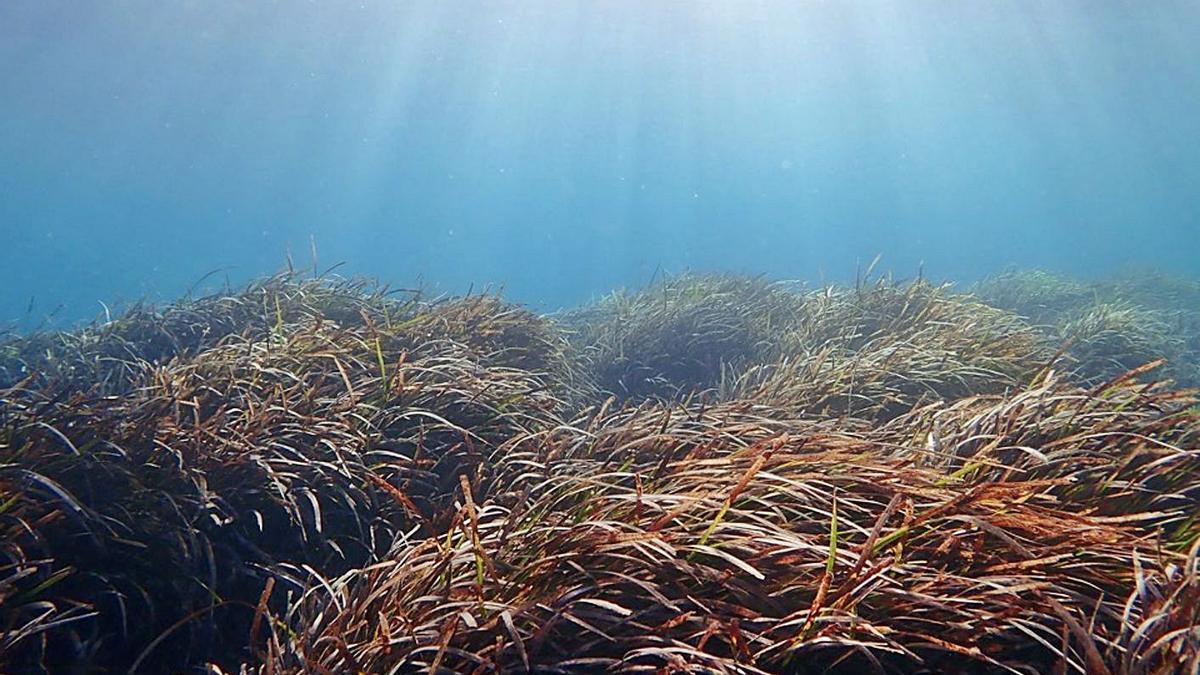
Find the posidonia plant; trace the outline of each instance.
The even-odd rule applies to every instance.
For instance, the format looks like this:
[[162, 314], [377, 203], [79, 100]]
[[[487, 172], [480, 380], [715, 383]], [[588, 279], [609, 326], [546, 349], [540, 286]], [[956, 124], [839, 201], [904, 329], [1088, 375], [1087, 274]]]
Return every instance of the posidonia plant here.
[[[1059, 334], [1064, 322], [1032, 323], [1005, 307], [1028, 295], [1064, 317], [1084, 293], [1048, 291], [1043, 276], [1004, 282], [977, 296], [925, 282], [880, 281], [818, 290], [730, 276], [686, 275], [558, 317], [540, 317], [491, 295], [431, 301], [361, 282], [281, 276], [161, 309], [143, 308], [78, 331], [20, 337], [0, 349], [0, 670], [297, 673], [388, 672], [995, 672], [1170, 673], [1199, 668], [1200, 417], [1195, 396], [1170, 380], [1191, 366], [1185, 325], [1106, 322], [1104, 330]], [[1165, 331], [1181, 347], [1163, 364], [1158, 349], [1113, 351]], [[1139, 304], [1152, 294], [1143, 284], [1114, 284]], [[1168, 297], [1185, 297], [1190, 285], [1174, 284]]]

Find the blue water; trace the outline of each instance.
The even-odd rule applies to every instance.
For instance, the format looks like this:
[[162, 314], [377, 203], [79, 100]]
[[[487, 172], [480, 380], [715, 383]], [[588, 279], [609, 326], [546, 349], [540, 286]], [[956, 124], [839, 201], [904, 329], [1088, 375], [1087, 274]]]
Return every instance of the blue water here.
[[542, 310], [573, 304], [618, 286], [643, 284], [659, 271], [725, 269], [812, 280], [845, 278], [877, 255], [899, 274], [968, 280], [1012, 266], [1046, 268], [1090, 277], [1132, 265], [1200, 274], [1200, 3], [1154, 0], [727, 2], [267, 2], [5, 0], [0, 12], [0, 323], [36, 324], [62, 304], [57, 320], [75, 320], [137, 298], [171, 299], [216, 268], [207, 284], [242, 280], [281, 268], [289, 251], [298, 266], [310, 266], [314, 241], [320, 268], [345, 261], [342, 271], [457, 292], [490, 284]]

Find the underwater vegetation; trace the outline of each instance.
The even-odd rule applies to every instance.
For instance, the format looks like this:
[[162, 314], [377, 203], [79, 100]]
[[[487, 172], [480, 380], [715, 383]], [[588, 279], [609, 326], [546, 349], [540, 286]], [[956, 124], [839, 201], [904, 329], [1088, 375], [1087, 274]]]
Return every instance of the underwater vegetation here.
[[684, 274], [547, 318], [491, 295], [430, 300], [363, 281], [281, 275], [163, 308], [135, 307], [118, 318], [72, 331], [15, 336], [0, 345], [0, 672], [223, 672], [228, 673], [463, 672], [859, 673], [984, 672], [1174, 673], [1200, 669], [1200, 401], [1191, 389], [1200, 368], [1200, 286], [1162, 277], [1086, 283], [1025, 271], [997, 277], [966, 291], [922, 281], [873, 280], [820, 289], [734, 276]]
[[1181, 386], [1200, 387], [1200, 282], [1170, 277], [1154, 272], [1130, 273], [1116, 279], [1083, 282], [1040, 271], [1013, 271], [977, 284], [972, 290], [988, 304], [1015, 312], [1047, 330], [1057, 340], [1068, 344], [1067, 353], [1074, 357], [1080, 369], [1079, 374], [1096, 381], [1111, 377], [1154, 359], [1167, 359], [1163, 371]]
[[580, 347], [581, 359], [602, 395], [615, 397], [619, 400], [671, 399], [718, 387], [727, 376], [748, 364], [772, 361], [779, 352], [778, 335], [791, 331], [803, 308], [803, 298], [763, 279], [713, 275], [664, 278], [660, 283], [638, 292], [617, 291], [592, 306], [565, 313], [559, 321], [574, 333], [574, 340]]

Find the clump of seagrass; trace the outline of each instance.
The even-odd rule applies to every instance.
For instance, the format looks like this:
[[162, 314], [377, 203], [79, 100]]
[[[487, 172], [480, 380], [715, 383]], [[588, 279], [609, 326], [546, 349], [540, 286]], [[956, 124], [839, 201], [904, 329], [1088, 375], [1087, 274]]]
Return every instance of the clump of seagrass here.
[[0, 388], [12, 387], [24, 381], [27, 386], [70, 392], [89, 390], [116, 395], [130, 390], [140, 382], [147, 368], [167, 363], [173, 358], [191, 356], [228, 338], [266, 339], [287, 324], [319, 317], [343, 325], [358, 325], [370, 319], [380, 324], [410, 317], [418, 299], [412, 295], [397, 298], [385, 287], [366, 280], [308, 278], [288, 272], [254, 282], [244, 288], [178, 302], [161, 309], [137, 303], [119, 317], [72, 331], [47, 332], [11, 338], [0, 344]]
[[595, 397], [594, 387], [578, 363], [563, 329], [553, 321], [493, 295], [476, 295], [433, 304], [427, 310], [417, 314], [405, 329], [427, 340], [449, 340], [468, 347], [487, 368], [514, 368], [537, 375], [560, 394], [576, 399]]
[[779, 334], [787, 330], [799, 310], [800, 297], [764, 280], [732, 276], [688, 275], [668, 279], [637, 293], [618, 292], [603, 299], [597, 305], [568, 314], [562, 320], [575, 331], [574, 340], [582, 352], [593, 379], [600, 390], [625, 401], [683, 398], [690, 393], [717, 388], [728, 373], [750, 363], [767, 359], [776, 352]]
[[1186, 552], [1200, 537], [1200, 520], [1194, 507], [1200, 500], [1200, 402], [1192, 392], [1171, 390], [1161, 382], [1137, 380], [1153, 370], [1146, 366], [1089, 390], [1064, 382], [1052, 374], [1022, 390], [1003, 395], [979, 396], [922, 407], [871, 432], [898, 456], [941, 470], [962, 484], [1011, 480], [1054, 480], [1050, 489], [1062, 509], [1118, 517], [1142, 514], [1128, 522], [1146, 530], [1147, 536], [1161, 536], [1161, 545]]
[[870, 440], [828, 431], [809, 423], [755, 417], [751, 406], [737, 403], [686, 415], [653, 406], [594, 419], [586, 431], [561, 429], [527, 437], [510, 449], [521, 469], [508, 475], [525, 498], [509, 504], [477, 495], [471, 481], [462, 480], [454, 526], [444, 539], [399, 538], [387, 561], [313, 586], [281, 624], [272, 624], [258, 672], [534, 671], [787, 672], [1165, 672], [1198, 659], [1186, 622], [1194, 618], [1195, 556], [1159, 552], [1135, 529], [1107, 519], [1058, 510], [1045, 480], [983, 482], [960, 488], [940, 473], [891, 459]]
[[[83, 666], [102, 668], [134, 662], [138, 651], [176, 620], [213, 604], [217, 572], [207, 538], [193, 529], [185, 514], [201, 512], [198, 501], [179, 472], [160, 469], [149, 456], [144, 463], [129, 461], [125, 447], [107, 439], [107, 432], [125, 424], [118, 411], [94, 407], [78, 398], [65, 404], [7, 391], [2, 395], [4, 424], [0, 439], [0, 492], [6, 495], [4, 516], [15, 535], [6, 541], [5, 557], [11, 590], [0, 595], [0, 616], [6, 633], [0, 663], [6, 670], [29, 672], [60, 672]], [[171, 644], [185, 660], [189, 651], [203, 652], [213, 644], [212, 624], [205, 620], [185, 627]], [[41, 623], [32, 630], [19, 625], [35, 607]]]
[[[62, 562], [42, 555], [42, 529], [50, 522], [73, 517], [69, 504], [52, 502], [29, 493], [29, 483], [22, 485], [14, 480], [0, 479], [0, 621], [0, 667], [9, 672], [38, 672], [41, 666], [41, 650], [32, 647], [52, 633], [63, 633], [82, 622], [94, 619], [97, 610], [88, 604], [63, 601], [56, 586], [77, 571]], [[11, 427], [6, 424], [0, 429], [5, 438], [11, 438]], [[0, 472], [9, 476], [14, 467], [0, 464]]]
[[1014, 311], [1029, 317], [1044, 328], [1050, 337], [1065, 342], [1068, 356], [1077, 363], [1075, 377], [1081, 381], [1095, 383], [1163, 357], [1169, 361], [1163, 371], [1182, 386], [1200, 386], [1200, 283], [1151, 272], [1131, 274], [1112, 280], [1101, 280], [1084, 283], [1037, 271], [1007, 273], [976, 285], [974, 291], [989, 304]]
[[1013, 270], [975, 284], [971, 291], [989, 305], [1012, 311], [1029, 319], [1037, 325], [1055, 324], [1063, 314], [1094, 302], [1097, 291], [1086, 284], [1060, 275], [1040, 270]]
[[1109, 297], [1117, 298], [1139, 305], [1180, 315], [1185, 327], [1196, 328], [1195, 320], [1200, 313], [1200, 281], [1172, 276], [1153, 270], [1143, 270], [1135, 272], [1129, 272], [1109, 282], [1102, 282], [1102, 286]]
[[169, 362], [145, 366], [137, 388], [115, 396], [85, 386], [68, 398], [50, 385], [51, 396], [27, 383], [0, 393], [0, 413], [5, 423], [0, 441], [0, 492], [8, 497], [1, 525], [23, 534], [8, 545], [0, 606], [5, 648], [0, 665], [45, 663], [54, 671], [84, 666], [163, 672], [214, 659], [233, 666], [242, 657], [257, 607], [276, 608], [310, 573], [335, 574], [375, 561], [403, 531], [440, 536], [454, 512], [447, 513], [460, 476], [485, 480], [493, 448], [511, 437], [556, 425], [561, 402], [543, 373], [524, 370], [516, 357], [549, 364], [556, 354], [537, 354], [546, 326], [510, 326], [504, 340], [474, 339], [472, 324], [502, 324], [509, 309], [495, 303], [456, 313], [453, 301], [396, 314], [372, 297], [316, 313], [280, 314], [267, 333], [248, 331], [217, 337], [194, 354], [176, 354]]
[[1132, 369], [1163, 358], [1168, 360], [1170, 374], [1192, 382], [1195, 376], [1190, 370], [1200, 367], [1200, 363], [1191, 363], [1188, 353], [1188, 345], [1157, 312], [1124, 303], [1102, 303], [1063, 314], [1057, 329], [1065, 341], [1069, 342], [1072, 355], [1078, 364], [1074, 375], [1086, 382], [1101, 382]]
[[1021, 386], [1055, 359], [1050, 341], [1015, 315], [986, 305], [967, 295], [953, 293], [950, 288], [921, 281], [903, 284], [882, 280], [852, 289], [831, 288], [806, 294], [797, 322], [779, 336], [779, 359], [747, 369], [732, 389], [732, 397], [799, 410], [812, 417], [849, 416], [881, 421], [902, 413], [926, 400], [949, 400], [976, 393], [994, 393]]

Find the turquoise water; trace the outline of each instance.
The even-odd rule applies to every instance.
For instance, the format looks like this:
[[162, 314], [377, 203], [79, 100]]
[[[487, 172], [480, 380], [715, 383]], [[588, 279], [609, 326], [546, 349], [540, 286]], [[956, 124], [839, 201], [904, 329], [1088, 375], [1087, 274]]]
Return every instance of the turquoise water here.
[[298, 266], [346, 264], [341, 270], [454, 293], [491, 284], [542, 310], [573, 304], [618, 286], [643, 284], [660, 271], [729, 270], [811, 280], [844, 279], [880, 253], [888, 270], [967, 281], [1017, 265], [1092, 277], [1130, 266], [1200, 274], [1200, 5], [1194, 2], [1033, 1], [961, 2], [235, 2], [9, 0], [0, 10], [0, 320], [25, 327], [84, 318], [139, 298], [172, 299], [214, 269], [206, 284], [241, 280], [281, 268], [289, 251]]

